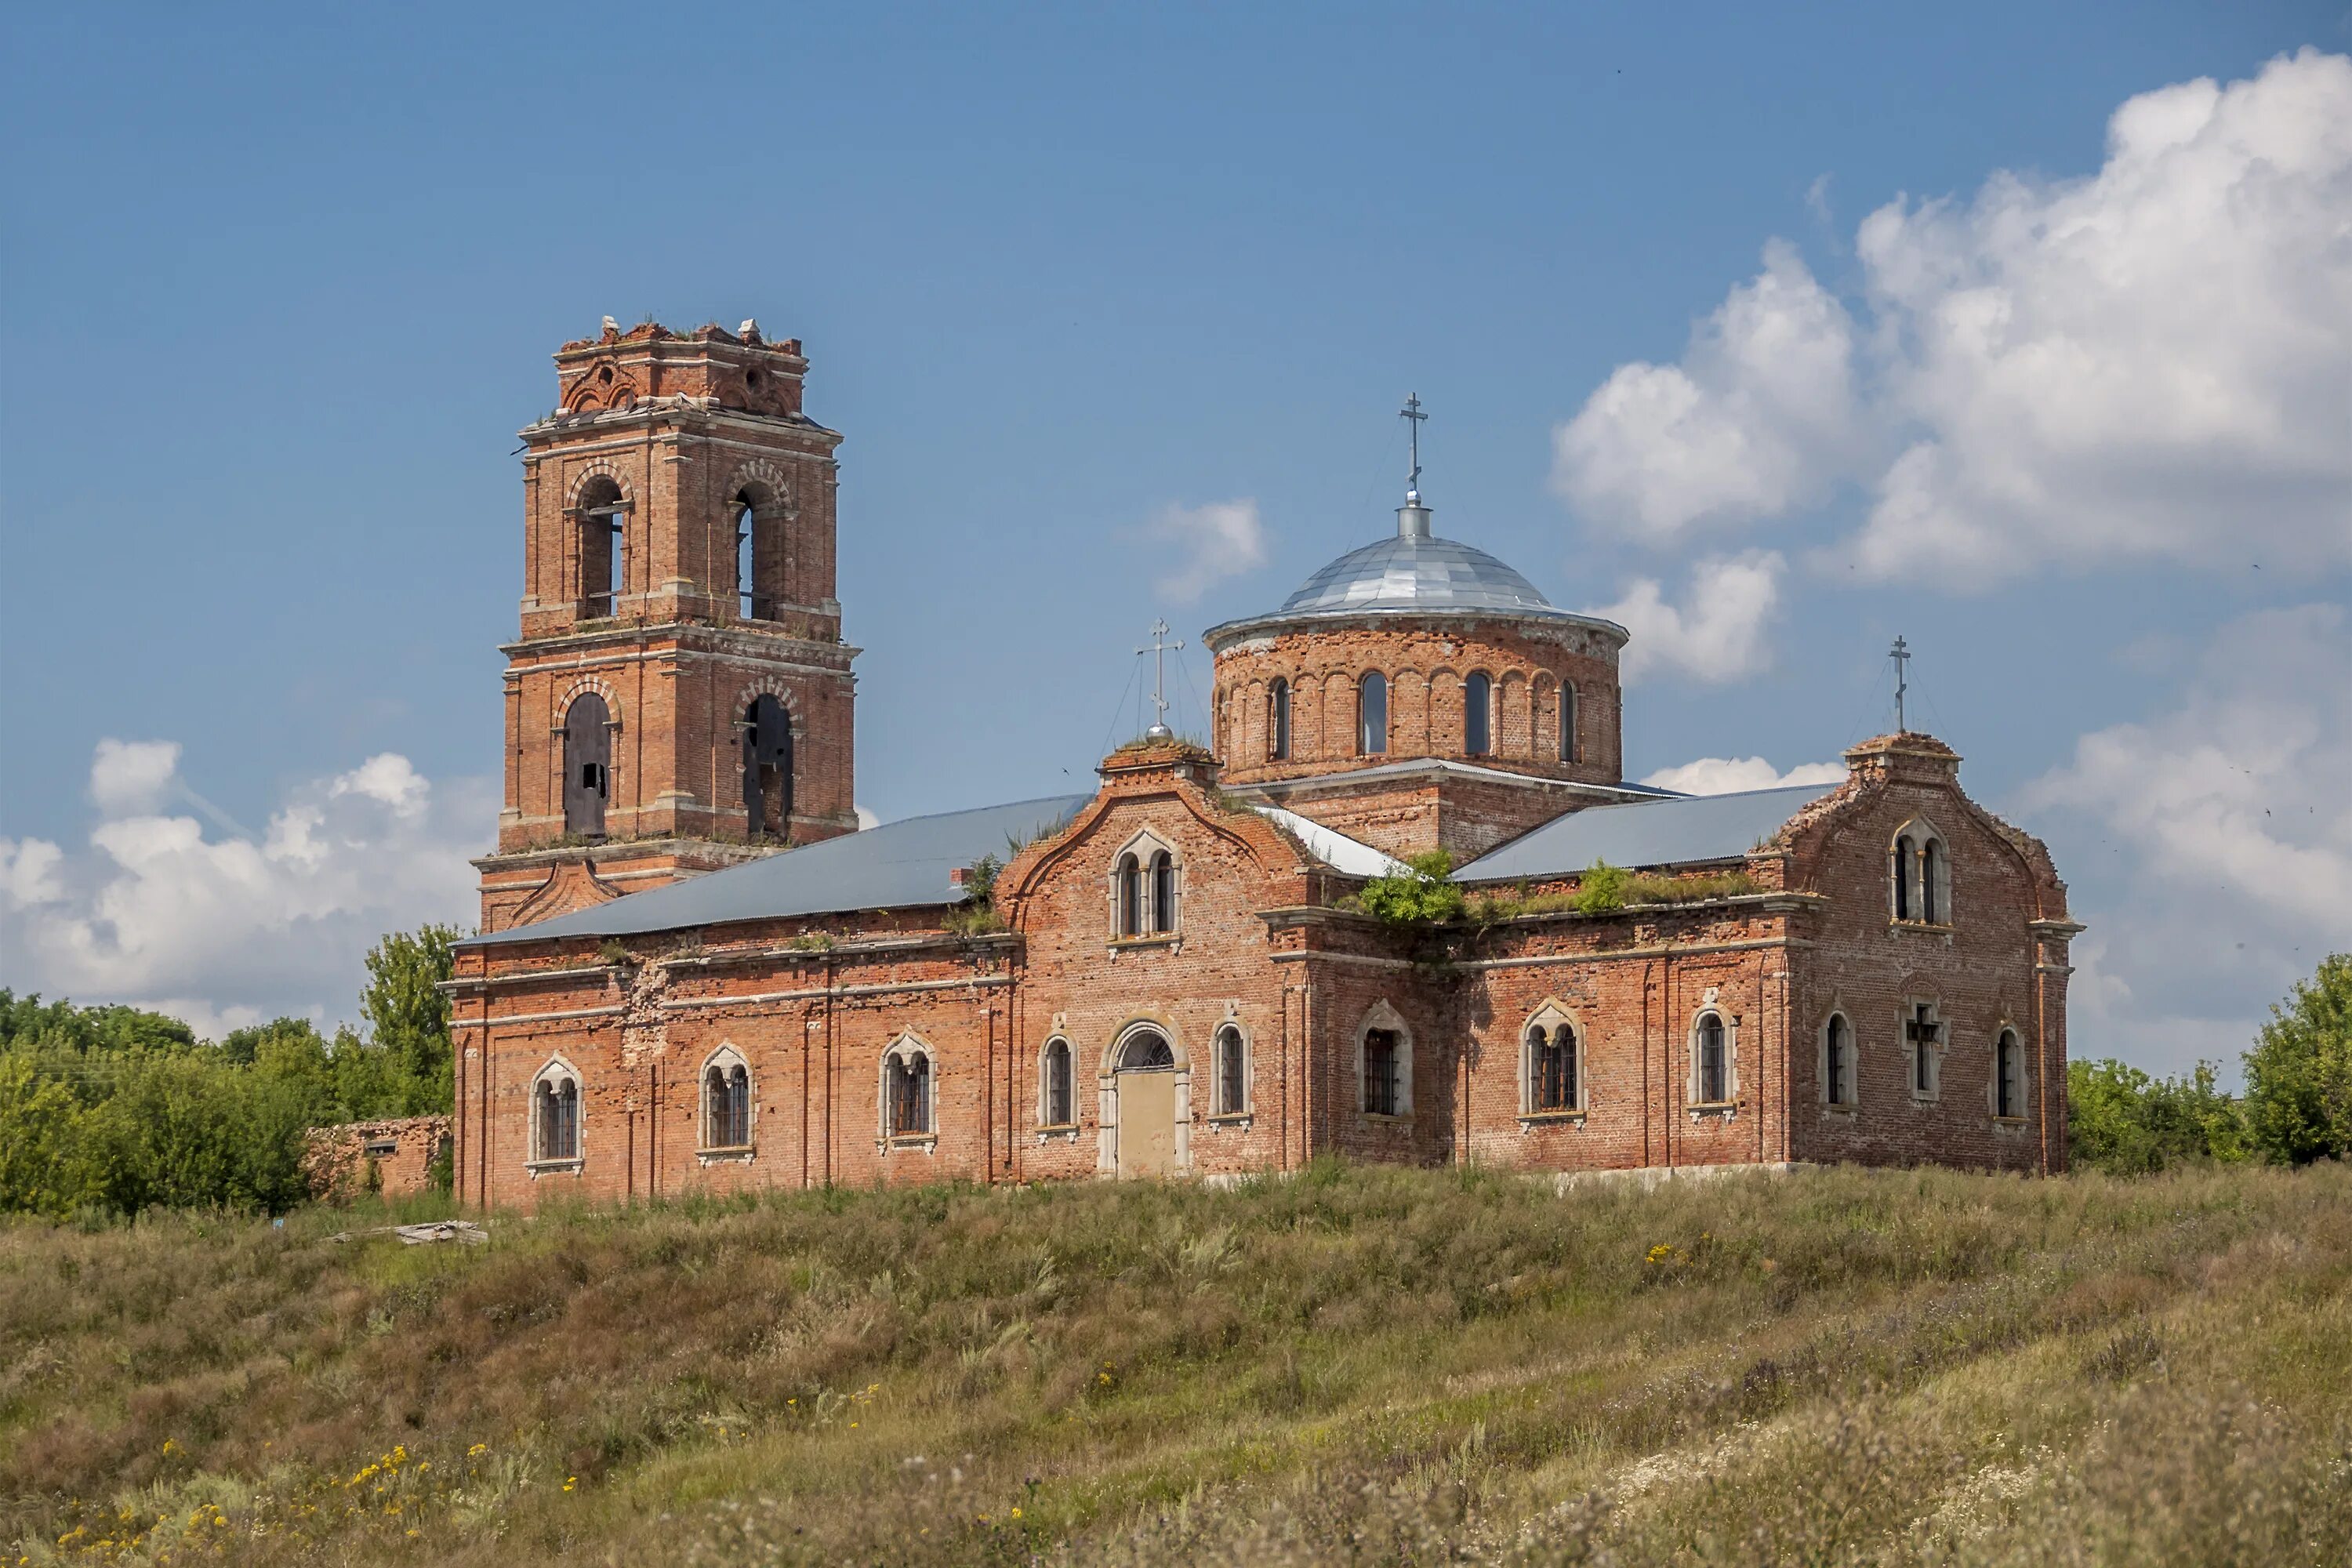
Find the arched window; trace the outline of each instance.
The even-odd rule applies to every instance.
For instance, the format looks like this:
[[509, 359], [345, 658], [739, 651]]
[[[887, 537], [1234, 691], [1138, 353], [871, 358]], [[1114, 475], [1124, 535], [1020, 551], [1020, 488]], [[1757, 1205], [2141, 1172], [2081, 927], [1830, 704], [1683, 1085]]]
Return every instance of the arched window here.
[[1248, 1110], [1246, 1046], [1240, 1029], [1228, 1024], [1217, 1032], [1214, 1042], [1214, 1085], [1213, 1115], [1239, 1116]]
[[1933, 1099], [1939, 1094], [1940, 1049], [1945, 1043], [1945, 1027], [1933, 1003], [1913, 1003], [1903, 1024], [1904, 1042], [1913, 1060], [1911, 1074], [1913, 1094], [1919, 1099]]
[[1291, 692], [1286, 679], [1277, 677], [1268, 689], [1267, 727], [1267, 756], [1269, 761], [1285, 761], [1290, 757]]
[[1999, 1033], [1995, 1048], [1995, 1115], [2004, 1119], [2021, 1118], [2024, 1113], [2023, 1060], [2021, 1044], [2014, 1031], [2005, 1028]]
[[882, 1089], [885, 1136], [891, 1139], [929, 1137], [934, 1133], [934, 1079], [932, 1060], [929, 1048], [909, 1036], [894, 1044], [885, 1055]]
[[1491, 752], [1492, 731], [1492, 682], [1486, 673], [1473, 671], [1465, 681], [1464, 751], [1466, 755], [1482, 756]]
[[1359, 684], [1359, 753], [1366, 756], [1384, 754], [1388, 747], [1388, 684], [1382, 673], [1373, 671], [1363, 674]]
[[533, 1089], [530, 1146], [532, 1161], [542, 1163], [575, 1161], [580, 1157], [580, 1097], [577, 1080], [568, 1068], [554, 1062], [541, 1071]]
[[1121, 855], [1116, 866], [1114, 879], [1116, 934], [1123, 939], [1141, 935], [1144, 900], [1142, 870], [1137, 857], [1130, 851]]
[[1152, 855], [1150, 864], [1153, 931], [1163, 934], [1174, 933], [1177, 929], [1177, 878], [1172, 858], [1166, 850], [1160, 850]]
[[781, 551], [772, 508], [763, 508], [749, 489], [739, 493], [732, 503], [736, 529], [736, 583], [739, 615], [744, 619], [774, 620], [778, 598], [776, 580], [781, 574]]
[[1118, 1059], [1118, 1071], [1153, 1071], [1172, 1069], [1175, 1064], [1171, 1047], [1167, 1038], [1156, 1029], [1142, 1029], [1130, 1036], [1120, 1048]]
[[1852, 1028], [1843, 1015], [1832, 1013], [1825, 1026], [1823, 1044], [1823, 1092], [1827, 1104], [1843, 1106], [1857, 1103]]
[[562, 733], [562, 796], [566, 834], [600, 838], [605, 834], [605, 813], [611, 792], [610, 769], [611, 743], [610, 713], [603, 698], [593, 691], [577, 696], [566, 710]]
[[618, 614], [619, 599], [626, 588], [625, 520], [627, 509], [615, 481], [600, 475], [583, 487], [575, 510], [580, 592], [576, 614], [583, 619], [605, 618]]
[[1057, 1128], [1075, 1125], [1072, 1051], [1066, 1041], [1057, 1037], [1047, 1041], [1043, 1056], [1040, 1117], [1042, 1126]]
[[746, 1065], [729, 1052], [714, 1058], [706, 1067], [703, 1081], [703, 1147], [711, 1150], [747, 1149], [751, 1143], [751, 1087]]
[[1571, 1025], [1557, 1021], [1548, 1029], [1541, 1022], [1531, 1026], [1527, 1034], [1527, 1107], [1531, 1115], [1574, 1110], [1581, 1107], [1577, 1039]]
[[1726, 1031], [1720, 1016], [1711, 1011], [1701, 1015], [1696, 1030], [1695, 1087], [1699, 1104], [1727, 1104], [1730, 1094], [1729, 1060]]
[[772, 693], [760, 693], [750, 705], [742, 721], [742, 776], [748, 835], [754, 839], [789, 839], [794, 792], [793, 741], [789, 712], [781, 700]]
[[1559, 699], [1559, 759], [1565, 763], [1575, 763], [1578, 759], [1577, 730], [1578, 719], [1577, 692], [1571, 684], [1564, 681], [1560, 684]]
[[1890, 874], [1895, 921], [1948, 926], [1952, 921], [1948, 850], [1937, 831], [1924, 821], [1906, 822], [1895, 839]]

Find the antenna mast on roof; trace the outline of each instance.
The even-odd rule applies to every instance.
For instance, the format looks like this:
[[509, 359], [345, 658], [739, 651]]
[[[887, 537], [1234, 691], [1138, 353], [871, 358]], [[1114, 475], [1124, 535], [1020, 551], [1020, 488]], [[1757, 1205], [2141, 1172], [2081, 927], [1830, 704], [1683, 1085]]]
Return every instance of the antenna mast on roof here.
[[1905, 710], [1905, 700], [1907, 690], [1906, 675], [1908, 659], [1911, 656], [1904, 638], [1898, 635], [1890, 650], [1890, 657], [1894, 659], [1896, 668], [1895, 708], [1895, 731], [1898, 734], [1907, 732]]

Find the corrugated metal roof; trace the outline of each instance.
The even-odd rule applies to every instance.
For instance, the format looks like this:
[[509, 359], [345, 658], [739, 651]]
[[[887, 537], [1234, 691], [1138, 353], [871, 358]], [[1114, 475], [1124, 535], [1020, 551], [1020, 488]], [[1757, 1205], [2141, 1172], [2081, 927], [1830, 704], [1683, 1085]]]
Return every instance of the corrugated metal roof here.
[[1382, 851], [1283, 808], [1257, 805], [1255, 811], [1291, 832], [1317, 858], [1343, 874], [1370, 878], [1405, 871], [1404, 864]]
[[842, 836], [536, 923], [470, 939], [463, 946], [588, 936], [619, 936], [770, 918], [955, 903], [963, 896], [950, 876], [986, 856], [1009, 857], [1008, 840], [1020, 843], [1066, 824], [1094, 796], [1087, 793], [910, 818]]
[[1801, 808], [1839, 786], [1830, 784], [1592, 806], [1576, 811], [1532, 831], [1456, 870], [1456, 881], [1490, 881], [1568, 875], [1586, 869], [1597, 859], [1626, 868], [1708, 861], [1743, 857], [1759, 842], [1769, 837]]

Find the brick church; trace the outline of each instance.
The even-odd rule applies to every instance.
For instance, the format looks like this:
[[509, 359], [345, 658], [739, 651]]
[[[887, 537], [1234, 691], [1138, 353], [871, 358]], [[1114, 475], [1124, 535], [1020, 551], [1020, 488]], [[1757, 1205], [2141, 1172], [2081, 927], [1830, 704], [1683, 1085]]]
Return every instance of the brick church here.
[[[1318, 1155], [1560, 1172], [1847, 1162], [2052, 1172], [2064, 1168], [2067, 950], [2076, 926], [2045, 847], [1969, 800], [1945, 743], [1903, 728], [1852, 748], [1843, 783], [1688, 798], [1622, 780], [1619, 626], [1560, 609], [1502, 561], [1438, 532], [1415, 485], [1382, 535], [1338, 557], [1273, 611], [1212, 627], [1213, 733], [1205, 748], [1155, 728], [1100, 761], [1095, 790], [858, 827], [854, 793], [855, 660], [835, 582], [838, 435], [804, 413], [802, 345], [740, 331], [614, 327], [600, 335], [560, 349], [556, 408], [523, 431], [524, 577], [519, 636], [505, 647], [505, 794], [496, 852], [481, 859], [482, 933], [459, 945], [456, 978], [457, 1192], [476, 1205], [951, 1178], [982, 1183], [1117, 1175], [1215, 1178], [1291, 1169]], [[1443, 922], [1375, 918], [1358, 895], [1404, 857], [1444, 848], [1472, 915]]]

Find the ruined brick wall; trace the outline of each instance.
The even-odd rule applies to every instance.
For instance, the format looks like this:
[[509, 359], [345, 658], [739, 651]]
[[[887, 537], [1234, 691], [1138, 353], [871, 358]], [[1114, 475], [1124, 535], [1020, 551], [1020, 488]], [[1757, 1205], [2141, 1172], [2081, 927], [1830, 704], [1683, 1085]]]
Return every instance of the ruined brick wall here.
[[[611, 752], [603, 831], [610, 840], [685, 839], [716, 847], [752, 841], [741, 775], [742, 719], [756, 698], [772, 694], [789, 710], [793, 743], [792, 839], [800, 843], [855, 829], [854, 680], [835, 591], [836, 472], [833, 453], [841, 437], [800, 414], [805, 363], [796, 342], [775, 346], [709, 327], [683, 336], [652, 325], [570, 345], [558, 354], [560, 408], [524, 431], [525, 550], [520, 640], [505, 648], [505, 790], [497, 860], [484, 865], [484, 930], [515, 922], [522, 905], [548, 891], [545, 851], [575, 845], [562, 808], [565, 717], [584, 696], [603, 701]], [[648, 860], [610, 884], [625, 893], [727, 861], [689, 848], [669, 861]], [[618, 506], [624, 550], [612, 600], [594, 598], [610, 549], [600, 516]], [[754, 516], [752, 582], [739, 584], [738, 515], [747, 500]]]
[[[1857, 775], [1790, 832], [1790, 885], [1827, 896], [1801, 929], [1810, 944], [1796, 958], [1791, 1093], [1795, 1158], [1873, 1163], [1936, 1163], [1985, 1168], [2057, 1171], [2064, 1169], [2065, 947], [2074, 928], [2065, 916], [2064, 890], [2040, 846], [1969, 802], [1957, 784], [1958, 757], [1939, 743], [1916, 735], [1880, 738], [1849, 752]], [[1935, 923], [1896, 921], [1891, 893], [1891, 848], [1899, 832], [1927, 823], [1948, 850], [1948, 902]], [[1821, 1068], [1822, 1034], [1832, 1012], [1845, 1016], [1857, 1046], [1858, 1090], [1850, 1108], [1827, 1104]], [[1994, 1115], [1993, 1048], [2003, 1027], [2014, 1030], [2025, 1051], [2028, 1081], [2017, 1116]], [[1904, 1023], [1921, 1002], [1932, 1005], [1944, 1028], [1931, 1093], [1918, 1094]]]
[[314, 1128], [308, 1132], [302, 1167], [313, 1195], [321, 1201], [341, 1203], [371, 1194], [392, 1200], [424, 1192], [431, 1186], [431, 1163], [452, 1136], [452, 1119], [445, 1114], [384, 1119]]
[[[1261, 910], [1313, 896], [1307, 863], [1296, 847], [1254, 812], [1227, 810], [1207, 792], [1214, 774], [1204, 754], [1174, 746], [1113, 755], [1100, 796], [1062, 833], [1016, 857], [999, 881], [1000, 903], [1024, 941], [1011, 1034], [1023, 1068], [1014, 1083], [1012, 1175], [1020, 1179], [1088, 1176], [1117, 1166], [1117, 1050], [1131, 1028], [1148, 1024], [1167, 1037], [1176, 1058], [1182, 1165], [1193, 1175], [1230, 1174], [1284, 1165], [1289, 1065], [1299, 1048], [1286, 973], [1275, 959]], [[1171, 851], [1177, 868], [1179, 920], [1176, 932], [1123, 940], [1116, 925], [1113, 871], [1123, 850]], [[1067, 1131], [1039, 1131], [1042, 1052], [1054, 1037], [1067, 1041], [1073, 1053], [1076, 1124]], [[1214, 1105], [1213, 1042], [1229, 1026], [1244, 1039], [1249, 1080], [1243, 1113], [1219, 1118]]]

